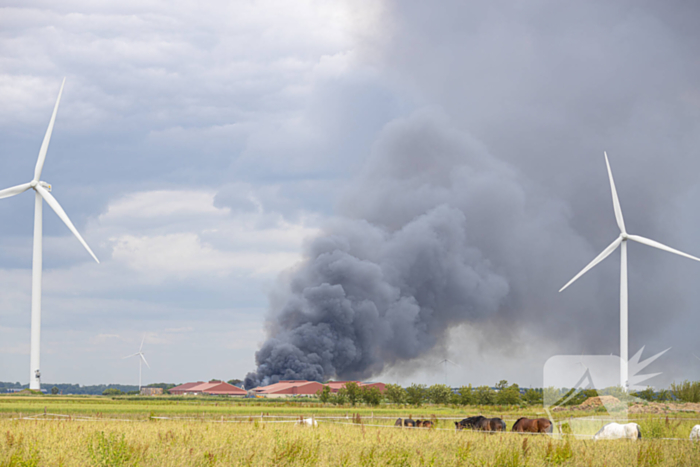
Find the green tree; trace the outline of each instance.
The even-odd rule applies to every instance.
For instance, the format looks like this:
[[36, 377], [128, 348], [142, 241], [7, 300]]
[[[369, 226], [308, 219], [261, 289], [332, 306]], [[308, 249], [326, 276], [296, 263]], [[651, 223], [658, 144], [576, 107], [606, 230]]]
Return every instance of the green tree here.
[[412, 405], [419, 406], [423, 403], [426, 397], [426, 386], [423, 384], [418, 385], [414, 383], [405, 389], [407, 396], [406, 398], [408, 403]]
[[115, 388], [109, 388], [105, 390], [104, 390], [102, 394], [106, 396], [112, 396], [125, 394], [120, 390]]
[[445, 404], [449, 403], [452, 393], [451, 388], [446, 385], [442, 384], [436, 384], [429, 387], [426, 392], [426, 397], [431, 403], [436, 404]]
[[681, 383], [677, 384], [675, 382], [671, 384], [671, 393], [679, 400], [683, 402], [695, 403], [700, 402], [700, 381], [692, 382], [686, 380]]
[[324, 403], [328, 403], [331, 399], [331, 390], [329, 386], [328, 385], [324, 385], [322, 390], [320, 390], [317, 392], [320, 402]]
[[361, 390], [361, 397], [364, 402], [369, 405], [374, 406], [378, 406], [381, 402], [382, 398], [382, 394], [377, 387], [362, 387]]
[[474, 393], [471, 384], [469, 385], [460, 387], [459, 392], [459, 396], [458, 403], [461, 405], [466, 405], [473, 404], [475, 400]]
[[649, 386], [644, 390], [640, 391], [639, 391], [633, 394], [637, 397], [647, 401], [654, 401], [656, 398], [656, 394], [653, 388]]
[[347, 401], [347, 397], [345, 393], [346, 392], [341, 389], [336, 394], [331, 396], [330, 401], [332, 403], [336, 405], [344, 405]]
[[338, 391], [338, 395], [343, 394], [349, 403], [350, 402], [352, 406], [355, 406], [357, 402], [361, 400], [361, 390], [356, 382], [348, 382]]
[[503, 388], [496, 394], [496, 403], [502, 405], [518, 405], [521, 401], [521, 397], [518, 385], [514, 383], [513, 385]]
[[523, 400], [527, 403], [533, 405], [542, 404], [543, 400], [542, 390], [528, 389], [523, 396]]
[[396, 384], [387, 384], [385, 387], [385, 397], [392, 403], [397, 404], [401, 404], [405, 403], [406, 399], [406, 392], [400, 385]]
[[235, 386], [236, 385], [240, 384], [243, 381], [239, 379], [233, 379], [228, 381], [227, 382], [227, 383]]
[[55, 395], [59, 394], [60, 390], [59, 391], [58, 387], [55, 386], [51, 388], [51, 394]]
[[479, 386], [473, 391], [474, 397], [474, 403], [481, 405], [493, 405], [495, 401], [495, 397], [496, 395], [495, 391], [488, 386]]
[[507, 380], [502, 380], [498, 383], [496, 384], [496, 388], [501, 389], [505, 389], [508, 385], [508, 384]]

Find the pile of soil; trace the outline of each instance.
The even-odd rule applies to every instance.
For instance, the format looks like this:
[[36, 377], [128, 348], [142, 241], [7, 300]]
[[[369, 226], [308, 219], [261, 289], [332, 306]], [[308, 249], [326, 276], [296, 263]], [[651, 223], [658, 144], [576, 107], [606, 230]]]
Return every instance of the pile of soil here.
[[635, 404], [629, 407], [629, 413], [638, 414], [664, 414], [678, 412], [700, 413], [700, 403], [684, 403], [662, 402], [646, 402]]
[[620, 400], [613, 396], [605, 395], [603, 396], [590, 397], [578, 406], [578, 409], [585, 410], [595, 409], [604, 405], [610, 407], [620, 403]]

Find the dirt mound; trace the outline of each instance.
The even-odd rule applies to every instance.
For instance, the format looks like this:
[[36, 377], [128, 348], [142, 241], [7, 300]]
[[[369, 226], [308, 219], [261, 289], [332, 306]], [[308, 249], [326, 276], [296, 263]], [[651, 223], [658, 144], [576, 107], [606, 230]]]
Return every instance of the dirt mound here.
[[609, 407], [620, 403], [620, 400], [613, 396], [606, 395], [602, 396], [590, 397], [578, 406], [579, 409], [587, 410], [588, 409], [594, 409], [603, 406]]
[[663, 414], [683, 412], [692, 413], [700, 413], [700, 403], [680, 403], [664, 402], [660, 403], [656, 402], [645, 402], [641, 403], [635, 404], [629, 408], [629, 413], [636, 414], [640, 413], [647, 414]]

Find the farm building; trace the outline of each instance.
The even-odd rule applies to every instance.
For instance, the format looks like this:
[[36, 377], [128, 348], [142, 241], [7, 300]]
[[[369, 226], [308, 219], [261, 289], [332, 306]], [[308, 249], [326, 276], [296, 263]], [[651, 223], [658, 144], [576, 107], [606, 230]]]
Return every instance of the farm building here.
[[[314, 396], [326, 386], [330, 387], [332, 393], [337, 393], [339, 389], [343, 388], [349, 381], [334, 381], [324, 384], [315, 381], [297, 380], [284, 380], [271, 385], [254, 388], [252, 391], [258, 396], [263, 397], [274, 398], [304, 396]], [[380, 392], [384, 391], [385, 387], [384, 383], [365, 383], [354, 381], [361, 387], [376, 387]]]
[[186, 383], [169, 390], [170, 394], [179, 395], [217, 395], [238, 396], [245, 397], [247, 393], [246, 391], [242, 389], [225, 382], [217, 381], [211, 381], [207, 383], [203, 382]]
[[254, 393], [258, 396], [272, 398], [301, 396], [314, 396], [323, 388], [322, 384], [314, 381], [298, 380], [284, 380], [274, 384], [262, 387], [253, 388]]

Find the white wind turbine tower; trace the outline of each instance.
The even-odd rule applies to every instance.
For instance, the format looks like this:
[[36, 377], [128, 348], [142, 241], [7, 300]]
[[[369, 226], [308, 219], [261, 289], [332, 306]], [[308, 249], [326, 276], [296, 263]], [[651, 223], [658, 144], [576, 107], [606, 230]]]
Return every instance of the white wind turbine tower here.
[[139, 391], [141, 390], [142, 374], [142, 362], [146, 364], [150, 370], [150, 366], [146, 360], [142, 350], [145, 339], [145, 335], [142, 340], [142, 342], [138, 352], [134, 354], [124, 357], [122, 358], [125, 359], [130, 358], [135, 356], [139, 356]]
[[40, 390], [40, 338], [41, 316], [42, 256], [42, 239], [43, 201], [45, 200], [72, 232], [95, 260], [100, 262], [83, 239], [55, 198], [51, 194], [51, 185], [40, 180], [61, 96], [65, 82], [64, 77], [58, 96], [47, 130], [40, 149], [33, 179], [29, 182], [9, 188], [0, 191], [0, 199], [10, 197], [31, 189], [35, 190], [35, 206], [32, 271], [31, 335], [30, 360], [30, 389]]
[[604, 152], [611, 189], [615, 217], [621, 234], [592, 261], [565, 285], [559, 292], [565, 289], [580, 277], [611, 254], [619, 246], [621, 250], [620, 293], [620, 356], [621, 360], [620, 373], [620, 385], [627, 390], [629, 380], [628, 369], [628, 308], [627, 265], [627, 241], [630, 240], [665, 251], [699, 261], [700, 259], [641, 236], [633, 235], [627, 233], [607, 154]]

